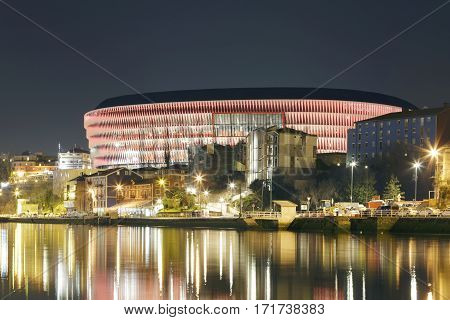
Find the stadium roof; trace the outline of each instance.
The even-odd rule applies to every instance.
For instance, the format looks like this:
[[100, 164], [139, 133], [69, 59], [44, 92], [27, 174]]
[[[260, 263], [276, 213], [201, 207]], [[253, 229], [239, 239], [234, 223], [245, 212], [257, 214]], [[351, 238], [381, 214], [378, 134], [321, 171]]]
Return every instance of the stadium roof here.
[[315, 88], [304, 88], [282, 87], [276, 88], [272, 87], [270, 88], [250, 88], [216, 89], [192, 90], [176, 91], [158, 92], [121, 96], [107, 99], [100, 103], [96, 109], [118, 106], [133, 105], [155, 103], [201, 101], [236, 100], [255, 100], [278, 99], [298, 99], [331, 100], [363, 102], [374, 103], [401, 107], [407, 109], [416, 109], [416, 106], [402, 99], [382, 94], [362, 91], [341, 89]]
[[401, 119], [405, 118], [416, 117], [436, 115], [442, 112], [450, 109], [449, 107], [442, 107], [440, 108], [419, 109], [415, 110], [406, 110], [402, 112], [399, 112], [391, 113], [376, 117], [364, 120], [358, 121], [357, 123], [376, 121], [379, 121], [395, 119]]

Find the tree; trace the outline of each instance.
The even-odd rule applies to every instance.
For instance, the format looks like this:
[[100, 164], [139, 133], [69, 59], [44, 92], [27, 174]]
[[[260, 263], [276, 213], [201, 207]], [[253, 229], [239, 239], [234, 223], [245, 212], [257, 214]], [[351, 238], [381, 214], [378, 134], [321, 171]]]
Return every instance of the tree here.
[[193, 209], [195, 206], [195, 196], [189, 193], [182, 189], [176, 188], [171, 191], [167, 191], [165, 196], [163, 200], [164, 207], [170, 209], [174, 209], [178, 210], [183, 209]]
[[11, 170], [10, 163], [7, 159], [3, 159], [1, 160], [0, 161], [0, 181], [5, 182], [7, 182], [9, 179]]
[[383, 195], [384, 199], [392, 199], [396, 200], [404, 196], [404, 192], [401, 189], [401, 185], [398, 179], [395, 175], [391, 175], [391, 176], [386, 185], [384, 191]]
[[[261, 199], [257, 194], [253, 193], [252, 193], [247, 196], [242, 198], [242, 210], [245, 211], [259, 210], [263, 210], [262, 209], [261, 203], [262, 205]], [[239, 199], [234, 202], [237, 208], [241, 204]]]

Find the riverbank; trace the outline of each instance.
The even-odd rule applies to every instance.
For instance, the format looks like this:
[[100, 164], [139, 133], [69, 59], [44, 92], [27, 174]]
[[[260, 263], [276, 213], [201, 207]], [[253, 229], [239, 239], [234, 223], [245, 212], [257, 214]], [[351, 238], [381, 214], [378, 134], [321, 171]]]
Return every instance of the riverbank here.
[[[363, 233], [376, 233], [383, 232], [417, 234], [445, 234], [450, 235], [450, 217], [419, 218], [415, 217], [344, 217], [298, 217], [294, 219], [287, 229], [291, 231], [302, 232], [313, 232], [336, 233], [342, 232]], [[97, 225], [150, 226], [184, 228], [234, 229], [241, 230], [275, 230], [279, 229], [278, 221], [269, 219], [255, 219], [231, 217], [207, 217], [185, 218], [174, 217], [154, 218], [126, 218], [112, 219], [108, 217], [85, 217], [81, 218], [71, 217], [0, 217], [0, 223], [18, 223], [51, 224], [90, 225]]]

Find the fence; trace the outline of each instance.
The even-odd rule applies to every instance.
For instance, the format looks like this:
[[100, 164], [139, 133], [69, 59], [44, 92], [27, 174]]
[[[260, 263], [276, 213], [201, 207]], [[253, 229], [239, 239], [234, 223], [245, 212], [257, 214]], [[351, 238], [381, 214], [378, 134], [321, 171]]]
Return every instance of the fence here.
[[281, 212], [267, 211], [249, 211], [244, 213], [243, 212], [243, 217], [246, 218], [257, 218], [276, 219], [280, 217], [281, 217]]

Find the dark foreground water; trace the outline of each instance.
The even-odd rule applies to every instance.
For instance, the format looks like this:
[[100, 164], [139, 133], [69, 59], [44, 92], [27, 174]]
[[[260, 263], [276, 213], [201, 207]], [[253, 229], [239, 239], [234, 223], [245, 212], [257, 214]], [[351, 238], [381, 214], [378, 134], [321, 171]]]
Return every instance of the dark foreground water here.
[[382, 235], [375, 236], [327, 235], [314, 233], [268, 232], [224, 230], [199, 230], [143, 227], [110, 227], [16, 224], [0, 224], [0, 297], [11, 299], [447, 299], [450, 295], [450, 238]]

